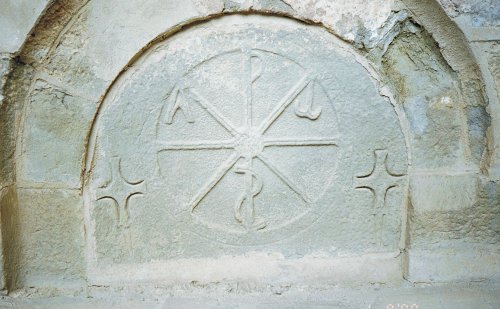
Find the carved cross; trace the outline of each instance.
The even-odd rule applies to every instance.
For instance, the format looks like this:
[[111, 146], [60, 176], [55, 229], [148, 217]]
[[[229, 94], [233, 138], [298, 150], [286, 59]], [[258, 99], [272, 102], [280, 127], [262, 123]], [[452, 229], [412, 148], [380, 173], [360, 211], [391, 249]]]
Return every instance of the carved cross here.
[[129, 217], [128, 204], [131, 197], [135, 195], [144, 194], [145, 187], [144, 180], [132, 181], [127, 180], [123, 175], [121, 169], [121, 159], [115, 156], [111, 161], [111, 179], [102, 186], [97, 189], [97, 200], [109, 199], [112, 200], [115, 206], [118, 226], [129, 227]]
[[[203, 109], [226, 130], [232, 135], [231, 139], [219, 141], [180, 141], [158, 142], [159, 151], [180, 150], [202, 150], [209, 149], [213, 150], [228, 149], [234, 150], [191, 201], [189, 205], [192, 213], [203, 199], [233, 167], [238, 161], [243, 160], [244, 164], [239, 164], [235, 171], [243, 176], [246, 188], [244, 193], [236, 201], [234, 208], [234, 217], [237, 222], [245, 226], [249, 232], [266, 228], [267, 223], [255, 214], [253, 198], [257, 196], [262, 189], [263, 183], [253, 169], [254, 160], [259, 160], [307, 204], [311, 203], [311, 198], [306, 194], [305, 190], [297, 185], [278, 168], [272, 162], [263, 152], [268, 147], [332, 146], [337, 147], [338, 142], [336, 136], [316, 136], [297, 138], [280, 138], [266, 137], [266, 132], [293, 102], [295, 102], [295, 115], [300, 118], [306, 118], [312, 121], [317, 120], [322, 111], [321, 106], [315, 106], [314, 92], [316, 83], [315, 79], [311, 72], [306, 71], [288, 91], [263, 121], [259, 124], [253, 123], [253, 85], [261, 76], [265, 70], [264, 64], [259, 53], [251, 50], [245, 50], [243, 60], [247, 71], [243, 98], [245, 102], [243, 127], [237, 127], [195, 89], [191, 87], [176, 87], [166, 99], [166, 124], [170, 126], [177, 110], [182, 109], [188, 123], [196, 122], [189, 109], [190, 105], [198, 105]], [[305, 102], [297, 102], [298, 96], [305, 91]], [[179, 94], [179, 89], [183, 89]]]
[[375, 162], [372, 171], [368, 174], [360, 176], [356, 176], [354, 180], [354, 185], [355, 189], [368, 189], [373, 195], [373, 210], [372, 214], [376, 221], [378, 216], [378, 221], [376, 225], [376, 229], [378, 233], [379, 248], [382, 247], [384, 216], [387, 214], [386, 201], [387, 192], [392, 188], [399, 186], [403, 179], [403, 174], [397, 174], [390, 171], [387, 166], [387, 162], [388, 154], [387, 150], [374, 150]]

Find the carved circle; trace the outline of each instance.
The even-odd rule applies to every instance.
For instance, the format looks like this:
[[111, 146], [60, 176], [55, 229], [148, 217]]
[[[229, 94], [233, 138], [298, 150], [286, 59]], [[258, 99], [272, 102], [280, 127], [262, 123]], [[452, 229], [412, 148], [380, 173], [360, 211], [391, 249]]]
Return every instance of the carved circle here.
[[[203, 61], [188, 72], [181, 79], [183, 87], [174, 86], [167, 99], [158, 125], [168, 132], [175, 122], [185, 123], [185, 128], [194, 127], [200, 120], [193, 118], [193, 110], [196, 105], [231, 136], [227, 139], [210, 141], [210, 129], [204, 140], [187, 143], [164, 140], [160, 145], [168, 145], [167, 151], [184, 152], [182, 151], [230, 150], [229, 160], [221, 160], [218, 168], [184, 208], [191, 211], [194, 231], [202, 236], [230, 242], [254, 241], [260, 238], [259, 234], [278, 234], [297, 225], [304, 227], [313, 222], [318, 216], [317, 208], [322, 194], [312, 194], [296, 179], [302, 175], [287, 175], [288, 169], [294, 169], [293, 164], [286, 168], [286, 161], [278, 162], [272, 160], [282, 160], [275, 155], [270, 160], [265, 149], [281, 150], [284, 154], [290, 149], [332, 148], [338, 151], [339, 134], [335, 111], [332, 103], [321, 84], [311, 70], [305, 68], [296, 61], [275, 51], [259, 49], [226, 51]], [[243, 102], [232, 116], [220, 110], [224, 106], [215, 106], [215, 100], [203, 94], [205, 85], [193, 82], [205, 73], [217, 79], [216, 72], [211, 72], [210, 68], [217, 68], [217, 63], [237, 67], [242, 67], [244, 72], [238, 77], [241, 84], [236, 89], [241, 91], [238, 102]], [[198, 212], [204, 207], [203, 202], [220, 187], [225, 188], [229, 186], [222, 181], [230, 173], [242, 175], [237, 181], [245, 184], [239, 194], [230, 196], [225, 200], [232, 200], [230, 207], [225, 206], [228, 212], [234, 212], [231, 219], [234, 226], [225, 225], [209, 217], [210, 213]], [[287, 190], [286, 194], [293, 196], [294, 203], [302, 205], [294, 210], [290, 206], [290, 211], [293, 215], [270, 222], [257, 211], [263, 208], [281, 207], [279, 200], [262, 202], [261, 195], [273, 195], [278, 190]], [[279, 67], [293, 66], [298, 76], [280, 76], [280, 72], [268, 72], [265, 64], [277, 62]], [[281, 93], [274, 93], [273, 85], [266, 84], [265, 78], [283, 78], [291, 84]], [[336, 163], [332, 156], [331, 168], [312, 170], [307, 173], [315, 173], [318, 178], [328, 179], [334, 172]], [[258, 95], [259, 87], [270, 94], [264, 99], [274, 102], [268, 106], [255, 105], [254, 98]], [[286, 129], [296, 123], [301, 123], [306, 129], [301, 133], [287, 133]], [[319, 135], [307, 132], [308, 127], [326, 129], [327, 134]], [[287, 119], [281, 126], [281, 132], [273, 132], [273, 126], [279, 126], [282, 117]], [[273, 187], [270, 177], [282, 183], [280, 189]], [[158, 155], [165, 155], [165, 147], [160, 147]], [[243, 115], [239, 122], [233, 118], [239, 114]], [[267, 109], [266, 113], [258, 116], [260, 109]], [[328, 115], [319, 119], [324, 109]], [[163, 140], [162, 134], [158, 134], [157, 139]], [[273, 176], [261, 176], [270, 172]], [[259, 172], [255, 168], [266, 169]], [[279, 76], [266, 76], [275, 73]], [[281, 205], [285, 209], [288, 205]]]
[[[378, 178], [368, 173], [373, 167], [374, 150], [383, 148], [386, 153], [385, 171], [401, 172], [406, 167], [406, 150], [402, 133], [392, 105], [379, 94], [365, 66], [361, 64], [337, 42], [331, 43], [331, 35], [314, 28], [275, 18], [268, 18], [284, 29], [276, 32], [274, 26], [259, 19], [248, 23], [245, 17], [233, 27], [226, 27], [224, 23], [190, 29], [154, 46], [120, 77], [106, 96], [93, 135], [93, 169], [87, 198], [97, 246], [103, 246], [114, 239], [104, 227], [109, 225], [109, 218], [101, 215], [104, 202], [98, 201], [102, 187], [109, 179], [109, 158], [120, 157], [122, 177], [126, 184], [119, 189], [124, 192], [104, 192], [109, 201], [116, 199], [122, 218], [127, 218], [129, 234], [168, 235], [173, 229], [182, 233], [183, 249], [194, 250], [189, 243], [194, 240], [205, 245], [203, 238], [235, 246], [269, 244], [297, 235], [301, 232], [319, 230], [325, 242], [351, 243], [354, 238], [360, 246], [365, 246], [374, 228], [383, 229], [373, 218], [372, 204], [374, 192], [386, 190], [382, 183], [379, 190], [358, 190], [372, 185], [371, 181]], [[383, 211], [384, 222], [391, 224], [390, 229], [376, 234], [384, 237], [397, 234], [399, 209], [393, 207], [404, 197], [399, 190]], [[394, 188], [393, 179], [382, 171], [378, 174]], [[327, 239], [330, 232], [336, 233], [335, 241]], [[138, 198], [127, 199], [138, 192]]]

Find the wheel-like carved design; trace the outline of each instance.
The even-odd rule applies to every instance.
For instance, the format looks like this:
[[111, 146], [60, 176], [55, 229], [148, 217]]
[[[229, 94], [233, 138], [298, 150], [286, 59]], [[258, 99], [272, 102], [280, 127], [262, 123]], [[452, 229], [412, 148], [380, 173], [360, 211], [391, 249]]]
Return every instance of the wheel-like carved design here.
[[[329, 108], [333, 109], [332, 105], [314, 73], [302, 67], [294, 61], [267, 51], [260, 50], [234, 51], [218, 55], [213, 58], [239, 55], [245, 72], [241, 72], [242, 80], [242, 99], [246, 103], [242, 106], [243, 122], [238, 126], [221, 111], [192, 84], [189, 78], [182, 78], [167, 95], [158, 125], [163, 125], [168, 132], [170, 126], [177, 121], [184, 121], [188, 126], [200, 121], [194, 116], [193, 109], [196, 107], [204, 111], [222, 128], [231, 135], [229, 139], [219, 140], [202, 139], [182, 140], [166, 140], [160, 134], [158, 138], [158, 153], [174, 151], [228, 150], [232, 151], [191, 199], [186, 207], [193, 214], [206, 196], [216, 188], [223, 178], [232, 170], [236, 173], [244, 176], [244, 191], [238, 196], [234, 196], [233, 218], [237, 223], [245, 228], [246, 233], [253, 233], [268, 228], [267, 220], [255, 212], [255, 200], [266, 186], [266, 181], [254, 168], [256, 161], [260, 162], [308, 206], [315, 198], [311, 196], [269, 158], [265, 155], [265, 149], [272, 147], [282, 148], [307, 147], [338, 147], [338, 132], [328, 132], [331, 134], [320, 136], [312, 136], [306, 132], [303, 137], [291, 136], [267, 136], [267, 132], [283, 115], [285, 111], [293, 114], [297, 121], [306, 121], [314, 125], [322, 115], [324, 100], [320, 103], [315, 97], [318, 92], [322, 93], [323, 97], [328, 98]], [[257, 122], [254, 116], [254, 86], [266, 72], [265, 59], [268, 54], [272, 57], [282, 59], [298, 67], [302, 73], [268, 113], [266, 117]], [[334, 123], [336, 119], [325, 119]]]

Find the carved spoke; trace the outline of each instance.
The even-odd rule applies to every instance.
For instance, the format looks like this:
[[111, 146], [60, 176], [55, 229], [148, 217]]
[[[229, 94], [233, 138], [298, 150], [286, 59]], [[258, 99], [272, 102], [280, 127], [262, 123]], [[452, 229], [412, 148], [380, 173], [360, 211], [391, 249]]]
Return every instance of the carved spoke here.
[[306, 203], [310, 203], [310, 200], [305, 193], [298, 189], [296, 185], [275, 167], [264, 155], [260, 154], [256, 157], [262, 162], [275, 174], [292, 190], [300, 196]]
[[158, 144], [160, 151], [169, 150], [208, 150], [229, 149], [233, 149], [235, 145], [233, 140], [225, 141], [216, 141], [212, 142], [208, 141], [202, 141], [184, 142], [180, 141], [176, 142], [158, 142]]
[[263, 147], [272, 146], [324, 146], [322, 145], [338, 146], [337, 139], [331, 138], [324, 138], [313, 137], [309, 138], [264, 138], [263, 141]]
[[[184, 141], [161, 141], [157, 143], [158, 151], [172, 151], [209, 150], [231, 149], [235, 151], [218, 167], [214, 173], [195, 195], [187, 206], [193, 212], [201, 202], [221, 181], [233, 168], [240, 159], [244, 159], [244, 164], [235, 168], [234, 172], [241, 175], [244, 182], [244, 191], [236, 200], [233, 207], [234, 219], [249, 231], [257, 231], [267, 226], [267, 221], [255, 214], [254, 198], [262, 191], [263, 181], [253, 165], [253, 160], [258, 159], [303, 201], [308, 204], [311, 202], [304, 189], [297, 185], [266, 157], [263, 153], [265, 147], [327, 146], [338, 146], [338, 136], [320, 137], [316, 136], [290, 137], [265, 137], [266, 132], [279, 117], [295, 102], [294, 115], [299, 118], [305, 118], [312, 121], [317, 120], [322, 111], [321, 104], [315, 100], [314, 92], [317, 85], [313, 75], [306, 71], [294, 85], [290, 87], [284, 95], [259, 125], [254, 123], [253, 114], [254, 93], [257, 80], [270, 71], [266, 70], [264, 58], [262, 59], [263, 51], [243, 50], [245, 70], [243, 74], [247, 75], [241, 88], [242, 111], [243, 122], [240, 127], [235, 127], [230, 118], [226, 118], [220, 110], [193, 88], [182, 88], [173, 100], [172, 111], [169, 110], [167, 125], [171, 124], [172, 116], [179, 109], [183, 111], [189, 124], [195, 121], [191, 116], [188, 101], [201, 107], [220, 125], [234, 137], [216, 141], [206, 140]], [[234, 102], [235, 106], [239, 106], [240, 102]], [[296, 100], [300, 94], [302, 100]]]
[[307, 86], [311, 79], [309, 75], [305, 75], [282, 99], [275, 109], [271, 113], [264, 121], [259, 130], [261, 134], [264, 134], [267, 130], [272, 124], [283, 112], [294, 100], [302, 91]]
[[203, 108], [220, 124], [229, 132], [234, 136], [238, 134], [238, 130], [231, 124], [229, 120], [222, 115], [219, 111], [197, 92], [194, 89], [190, 89], [188, 92], [193, 95], [196, 102]]
[[226, 175], [236, 162], [240, 159], [240, 155], [233, 153], [219, 168], [209, 181], [196, 195], [190, 203], [192, 213], [194, 210], [205, 196], [213, 189], [222, 178]]

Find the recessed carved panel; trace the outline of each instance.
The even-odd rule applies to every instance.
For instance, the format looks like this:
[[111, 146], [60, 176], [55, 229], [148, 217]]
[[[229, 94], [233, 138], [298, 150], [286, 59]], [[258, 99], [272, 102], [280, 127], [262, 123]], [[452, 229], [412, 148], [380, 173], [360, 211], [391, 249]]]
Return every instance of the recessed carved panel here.
[[89, 250], [98, 262], [114, 263], [137, 262], [186, 257], [204, 257], [243, 253], [253, 250], [269, 250], [291, 255], [315, 253], [366, 252], [398, 249], [406, 185], [406, 148], [399, 121], [391, 103], [378, 93], [377, 83], [368, 66], [353, 52], [323, 29], [276, 17], [226, 17], [185, 30], [154, 46], [137, 60], [114, 84], [106, 96], [94, 127], [88, 161], [92, 172], [86, 191], [89, 220]]

